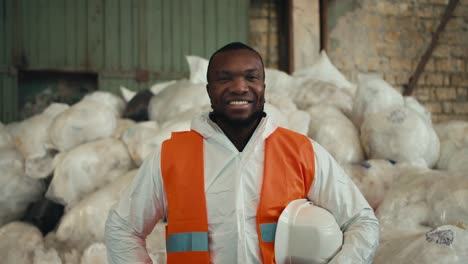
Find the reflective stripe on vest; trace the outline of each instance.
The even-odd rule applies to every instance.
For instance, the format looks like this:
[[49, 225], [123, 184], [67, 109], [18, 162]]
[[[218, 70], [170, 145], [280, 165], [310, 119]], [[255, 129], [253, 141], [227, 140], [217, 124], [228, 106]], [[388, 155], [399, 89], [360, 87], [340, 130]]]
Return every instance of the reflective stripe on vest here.
[[[161, 159], [161, 168], [164, 187], [166, 192], [168, 211], [167, 242], [168, 253], [167, 258], [167, 264], [192, 263], [209, 263], [210, 261], [207, 242], [203, 251], [193, 251], [194, 247], [201, 250], [204, 239], [198, 240], [196, 234], [202, 233], [208, 242], [208, 227], [204, 186], [203, 137], [195, 131], [173, 133], [171, 139], [164, 142], [162, 146]], [[310, 140], [305, 136], [283, 128], [278, 128], [265, 141], [264, 171], [259, 203], [257, 211], [257, 231], [262, 261], [266, 264], [275, 263], [274, 256], [274, 241], [277, 221], [281, 213], [290, 201], [306, 197], [309, 189], [313, 182], [315, 166], [313, 149]], [[187, 176], [189, 171], [191, 177]]]

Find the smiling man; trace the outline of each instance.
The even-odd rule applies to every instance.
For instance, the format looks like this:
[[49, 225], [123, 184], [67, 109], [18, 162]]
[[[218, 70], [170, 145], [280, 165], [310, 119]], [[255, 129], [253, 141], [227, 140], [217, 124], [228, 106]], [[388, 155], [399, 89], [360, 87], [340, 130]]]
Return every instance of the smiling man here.
[[[167, 264], [179, 263], [275, 263], [274, 236], [279, 216], [285, 207], [293, 200], [305, 198], [332, 214], [344, 235], [343, 246], [329, 263], [371, 263], [379, 242], [379, 226], [372, 209], [359, 191], [335, 160], [318, 144], [305, 136], [277, 126], [263, 111], [265, 87], [264, 65], [260, 56], [255, 50], [241, 43], [236, 42], [227, 45], [215, 52], [210, 59], [207, 76], [207, 91], [210, 98], [213, 111], [193, 119], [191, 131], [175, 133], [143, 163], [135, 180], [116, 206], [110, 211], [106, 226], [105, 238], [110, 263], [151, 263], [145, 244], [146, 237], [160, 219], [167, 219]], [[303, 242], [314, 246], [321, 245], [311, 233], [310, 240]]]

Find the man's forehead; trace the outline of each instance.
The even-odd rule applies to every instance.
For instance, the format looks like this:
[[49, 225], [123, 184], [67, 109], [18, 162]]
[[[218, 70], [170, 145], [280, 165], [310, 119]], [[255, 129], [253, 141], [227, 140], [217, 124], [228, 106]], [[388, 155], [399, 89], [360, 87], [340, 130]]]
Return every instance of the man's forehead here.
[[214, 61], [218, 63], [228, 62], [232, 62], [244, 60], [249, 60], [253, 62], [257, 63], [261, 65], [262, 61], [258, 54], [253, 51], [246, 49], [236, 49], [238, 50], [234, 50], [224, 51], [216, 54], [213, 58]]

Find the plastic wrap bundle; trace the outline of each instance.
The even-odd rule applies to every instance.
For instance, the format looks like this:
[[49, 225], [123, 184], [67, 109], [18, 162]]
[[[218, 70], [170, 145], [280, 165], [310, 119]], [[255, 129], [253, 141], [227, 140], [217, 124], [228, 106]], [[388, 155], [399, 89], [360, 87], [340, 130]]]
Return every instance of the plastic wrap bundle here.
[[43, 193], [45, 188], [43, 184], [40, 180], [35, 179], [25, 176], [24, 171], [24, 164], [22, 155], [14, 148], [0, 148], [0, 226], [14, 220], [20, 219], [24, 214], [30, 204], [38, 200]]
[[141, 165], [144, 159], [148, 154], [149, 148], [145, 145], [152, 144], [150, 139], [158, 134], [159, 128], [156, 122], [152, 121], [147, 122], [143, 122], [137, 123], [131, 126], [124, 132], [122, 136], [122, 140], [126, 145], [131, 156], [136, 165], [139, 166]]
[[330, 106], [319, 106], [311, 107], [308, 111], [311, 118], [311, 122], [309, 128], [309, 136], [320, 144], [324, 146], [337, 161], [342, 164], [360, 162], [364, 160], [364, 155], [360, 143], [358, 133], [352, 122], [339, 110]]
[[346, 116], [350, 116], [352, 111], [353, 103], [353, 95], [350, 89], [341, 89], [333, 84], [325, 82], [318, 80], [303, 80], [300, 84], [294, 95], [293, 94], [294, 101], [299, 109], [307, 109], [313, 106], [320, 105], [328, 105], [333, 106], [341, 110]]
[[352, 95], [357, 87], [348, 81], [342, 73], [332, 64], [324, 50], [322, 50], [320, 54], [320, 58], [313, 66], [294, 72], [293, 76], [295, 77], [308, 79], [319, 80], [325, 82], [330, 83], [339, 88], [349, 89]]
[[25, 159], [25, 169], [26, 175], [35, 178], [44, 178], [50, 175], [53, 171], [53, 154], [46, 149], [50, 145], [49, 132], [49, 128], [56, 117], [69, 108], [69, 106], [65, 104], [57, 104], [53, 103], [40, 114], [38, 114], [19, 123], [12, 124], [9, 128], [17, 148], [21, 152]]
[[265, 86], [266, 84], [265, 92], [265, 97], [268, 102], [271, 96], [291, 97], [295, 90], [298, 84], [297, 79], [284, 72], [274, 69], [267, 68], [265, 71]]
[[123, 112], [125, 108], [125, 101], [121, 98], [113, 94], [113, 93], [101, 91], [96, 91], [85, 96], [81, 101], [91, 101], [100, 104], [104, 105], [108, 108], [111, 109], [116, 117], [121, 117]]
[[[294, 102], [290, 98], [284, 97], [278, 95], [274, 95], [267, 101], [272, 105], [278, 109], [286, 119], [286, 123], [285, 127], [292, 130], [307, 136], [310, 122], [310, 116], [306, 111], [298, 110]], [[267, 106], [265, 104], [265, 109]]]
[[431, 169], [438, 160], [440, 148], [440, 142], [433, 128], [422, 119], [420, 115], [410, 108], [404, 107], [391, 107], [376, 113], [368, 114], [365, 119], [361, 127], [361, 142], [366, 154], [369, 159], [387, 159], [399, 162], [411, 162], [420, 164], [424, 164]]
[[468, 230], [452, 225], [444, 225], [427, 232], [411, 235], [400, 234], [403, 236], [381, 243], [373, 263], [376, 264], [392, 264], [396, 263], [415, 264], [428, 264], [439, 263], [462, 264], [468, 263]]
[[[405, 232], [408, 234], [414, 234], [420, 232], [425, 232], [437, 226], [430, 226], [429, 220], [434, 217], [430, 215], [438, 214], [442, 215], [450, 212], [445, 210], [441, 211], [433, 211], [429, 199], [429, 189], [434, 194], [434, 183], [441, 181], [447, 181], [453, 176], [441, 171], [430, 170], [423, 167], [416, 167], [407, 166], [400, 169], [399, 175], [397, 179], [391, 187], [377, 210], [377, 216], [381, 225], [382, 237], [389, 237], [395, 230]], [[447, 205], [447, 208], [454, 208], [450, 205]]]
[[81, 144], [95, 140], [112, 136], [113, 133], [117, 126], [117, 118], [114, 114], [113, 110], [109, 109], [107, 106], [90, 101], [80, 101], [55, 119], [49, 130], [52, 143], [54, 148], [60, 151], [67, 151]]
[[131, 169], [134, 165], [124, 143], [117, 139], [109, 138], [80, 145], [69, 152], [57, 155], [55, 162], [57, 163], [54, 175], [47, 192], [46, 197], [69, 207], [73, 206], [87, 194], [114, 180], [125, 172]]
[[352, 111], [352, 120], [356, 127], [360, 127], [366, 115], [372, 113], [376, 113], [390, 107], [396, 107], [405, 105], [402, 95], [399, 93], [390, 85], [378, 76], [369, 74], [369, 75], [360, 74], [358, 88], [356, 93]]
[[378, 208], [393, 182], [398, 177], [398, 171], [393, 162], [386, 160], [368, 160], [357, 164], [347, 164], [343, 166], [348, 175], [352, 178], [353, 181], [363, 194], [368, 202], [374, 210]]
[[157, 95], [162, 91], [171, 85], [177, 82], [176, 80], [172, 80], [170, 81], [160, 82], [155, 84], [150, 87], [150, 91], [155, 95]]
[[29, 264], [33, 263], [34, 257], [34, 252], [36, 248], [43, 248], [43, 237], [39, 229], [31, 225], [20, 222], [13, 222], [0, 227], [0, 258], [2, 264]]
[[102, 243], [94, 243], [88, 247], [84, 252], [81, 258], [81, 260], [80, 264], [108, 264], [107, 257], [106, 246]]
[[420, 114], [424, 121], [425, 121], [429, 124], [432, 125], [432, 116], [430, 112], [413, 97], [409, 96], [405, 96], [404, 99], [404, 105], [409, 108]]
[[117, 126], [112, 136], [112, 137], [117, 139], [121, 139], [124, 134], [128, 129], [129, 128], [135, 124], [136, 124], [136, 122], [132, 120], [128, 119], [119, 119], [117, 122]]
[[53, 249], [36, 248], [34, 251], [34, 259], [32, 263], [35, 264], [61, 264], [63, 263], [58, 253], [55, 249], [51, 248]]
[[207, 78], [206, 80], [207, 75], [208, 65], [209, 61], [205, 59], [197, 56], [186, 56], [187, 64], [188, 62], [190, 74], [189, 81], [194, 84], [201, 84], [206, 85], [207, 83]]
[[449, 224], [461, 226], [468, 229], [468, 178], [466, 172], [460, 173], [450, 173], [450, 176], [441, 181], [434, 182], [427, 191], [427, 200], [430, 208], [432, 209], [429, 216], [428, 224], [433, 227]]
[[438, 161], [436, 167], [440, 169], [452, 171], [467, 171], [468, 169], [468, 148], [468, 122], [464, 121], [449, 121], [433, 125], [440, 140], [440, 156]]
[[55, 232], [50, 232], [45, 236], [44, 241], [44, 247], [46, 252], [54, 251], [57, 252], [63, 264], [80, 264], [81, 254], [77, 249], [73, 248], [71, 248], [67, 245], [57, 239], [56, 234]]
[[111, 206], [117, 202], [121, 195], [121, 192], [131, 183], [138, 170], [133, 170], [118, 178], [108, 185], [91, 194], [82, 200], [69, 210], [62, 218], [56, 232], [56, 238], [71, 248], [75, 248], [81, 251], [85, 249], [94, 242], [104, 242], [104, 236], [105, 223]]
[[156, 121], [160, 124], [173, 119], [183, 113], [191, 113], [193, 117], [202, 109], [210, 106], [209, 96], [206, 93], [206, 86], [203, 84], [194, 84], [187, 80], [180, 80], [166, 88], [151, 99], [148, 110], [149, 110], [149, 118]]
[[10, 147], [15, 147], [14, 142], [12, 137], [3, 124], [3, 123], [0, 122], [0, 150], [1, 148]]

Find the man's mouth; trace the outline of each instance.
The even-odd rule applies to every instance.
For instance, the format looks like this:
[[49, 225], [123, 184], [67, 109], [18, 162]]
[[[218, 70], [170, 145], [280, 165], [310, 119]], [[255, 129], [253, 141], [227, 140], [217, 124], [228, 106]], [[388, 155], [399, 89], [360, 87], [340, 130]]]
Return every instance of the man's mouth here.
[[244, 105], [249, 103], [248, 101], [244, 100], [237, 100], [233, 101], [230, 101], [229, 104], [232, 105]]

